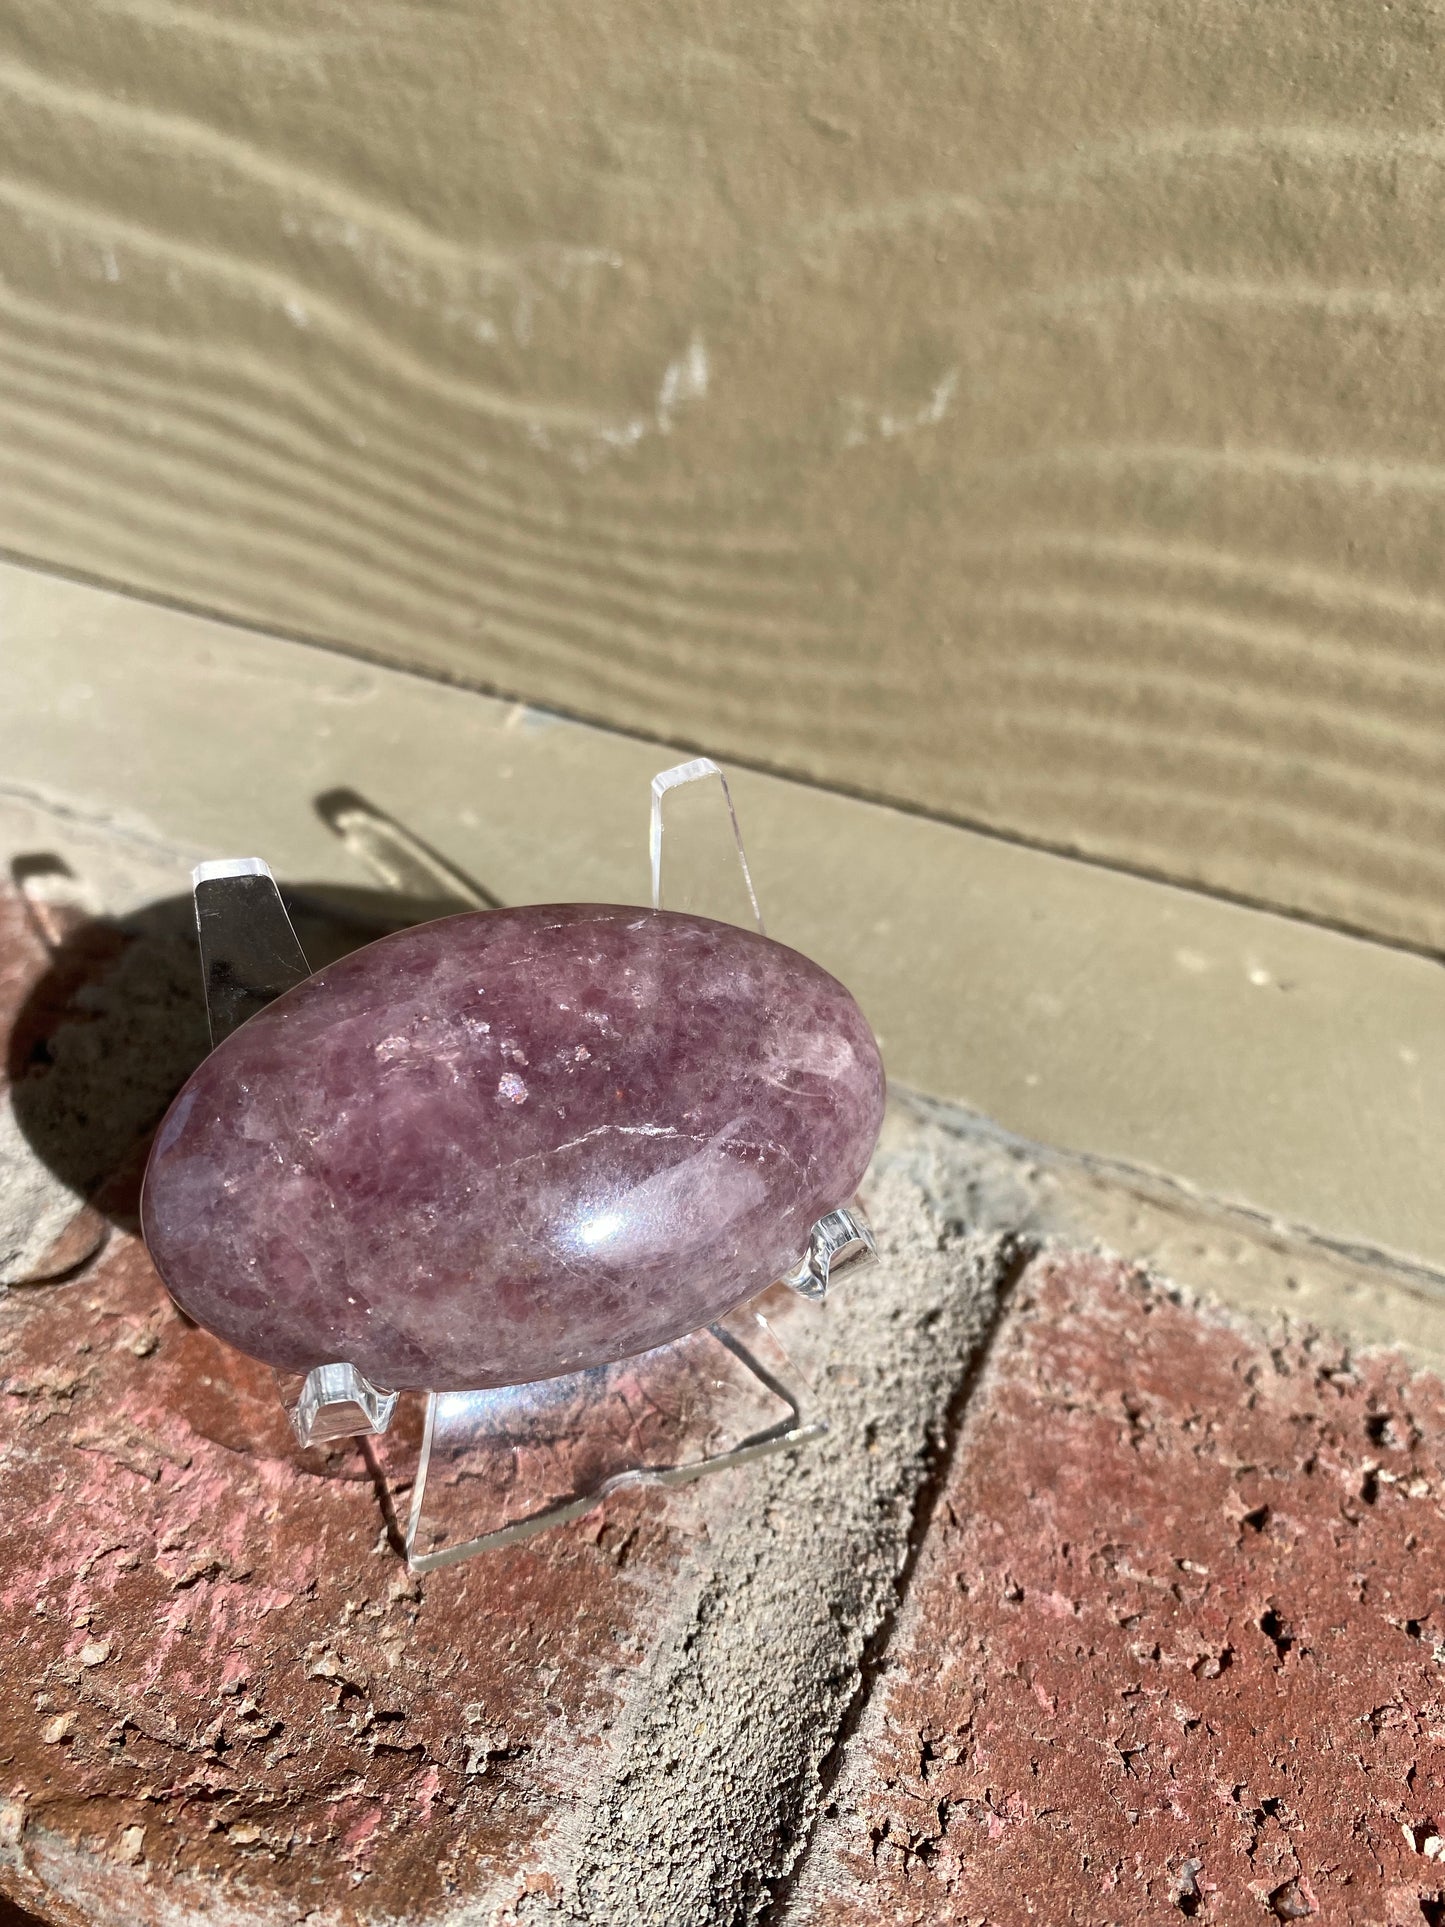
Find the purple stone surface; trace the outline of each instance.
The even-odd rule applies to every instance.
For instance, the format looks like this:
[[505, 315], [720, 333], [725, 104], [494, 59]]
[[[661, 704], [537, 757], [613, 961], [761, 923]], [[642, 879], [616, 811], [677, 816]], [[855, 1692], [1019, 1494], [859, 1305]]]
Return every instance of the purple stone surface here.
[[856, 1002], [838, 982], [802, 955], [749, 931], [691, 916], [613, 906], [565, 905], [462, 914], [387, 937], [324, 969], [245, 1023], [203, 1062], [174, 1102], [155, 1139], [142, 1199], [145, 1237], [165, 1283], [187, 1314], [240, 1349], [284, 1369], [348, 1360], [378, 1386], [451, 1389], [529, 1382], [632, 1356], [712, 1321], [798, 1263], [814, 1220], [853, 1196], [880, 1130], [885, 1081], [876, 1043]]

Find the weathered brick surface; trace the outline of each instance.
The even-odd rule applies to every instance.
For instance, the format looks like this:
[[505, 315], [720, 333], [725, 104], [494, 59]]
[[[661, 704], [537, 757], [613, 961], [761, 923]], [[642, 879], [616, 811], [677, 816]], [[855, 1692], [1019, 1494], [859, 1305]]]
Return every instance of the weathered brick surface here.
[[1104, 1259], [1052, 1255], [1027, 1271], [973, 1400], [888, 1659], [787, 1914], [794, 1927], [941, 1921], [1008, 1923], [1321, 1918], [1416, 1927], [1445, 1915], [1445, 1387], [1388, 1359], [1350, 1359], [1336, 1343], [1298, 1332], [1271, 1345]]
[[117, 1235], [104, 1261], [76, 1285], [12, 1295], [0, 1308], [0, 1382], [5, 1510], [0, 1525], [0, 1731], [17, 1897], [69, 1899], [83, 1919], [168, 1919], [178, 1900], [217, 1919], [432, 1919], [450, 1895], [504, 1902], [558, 1887], [545, 1835], [587, 1782], [626, 1678], [646, 1654], [684, 1550], [707, 1529], [693, 1496], [623, 1495], [585, 1524], [419, 1584], [391, 1549], [364, 1458], [355, 1445], [301, 1455], [292, 1448], [269, 1373], [234, 1356], [175, 1313], [139, 1247]]

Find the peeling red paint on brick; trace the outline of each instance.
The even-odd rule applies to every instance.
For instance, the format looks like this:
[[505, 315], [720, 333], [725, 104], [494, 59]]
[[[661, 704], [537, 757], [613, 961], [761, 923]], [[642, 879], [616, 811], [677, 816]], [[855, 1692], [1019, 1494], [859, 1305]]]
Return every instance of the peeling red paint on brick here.
[[1105, 1259], [1051, 1255], [1030, 1268], [975, 1397], [882, 1679], [788, 1918], [821, 1923], [1295, 1919], [1311, 1917], [1422, 1927], [1445, 1916], [1445, 1387], [1389, 1358], [1351, 1360], [1337, 1343], [1304, 1333], [1268, 1344]]

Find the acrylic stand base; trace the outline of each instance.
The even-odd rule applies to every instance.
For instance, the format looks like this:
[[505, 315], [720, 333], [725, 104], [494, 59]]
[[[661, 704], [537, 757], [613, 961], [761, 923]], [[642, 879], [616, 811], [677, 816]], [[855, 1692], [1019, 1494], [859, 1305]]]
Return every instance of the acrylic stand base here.
[[678, 1485], [820, 1437], [827, 1427], [807, 1414], [798, 1372], [776, 1336], [766, 1294], [716, 1324], [637, 1358], [564, 1378], [495, 1390], [427, 1394], [419, 1443], [400, 1425], [372, 1447], [412, 1569], [423, 1573], [525, 1538], [581, 1515], [622, 1487], [647, 1484]]
[[[872, 1235], [856, 1207], [843, 1205], [820, 1219], [798, 1264], [784, 1279], [719, 1322], [642, 1356], [571, 1376], [498, 1389], [401, 1394], [371, 1385], [344, 1360], [316, 1367], [304, 1378], [277, 1378], [300, 1444], [362, 1437], [386, 1487], [411, 1570], [425, 1573], [578, 1517], [624, 1485], [680, 1484], [819, 1437], [827, 1428], [807, 1411], [808, 1391], [783, 1345], [779, 1327], [812, 1316], [836, 1273], [873, 1257]], [[310, 972], [269, 868], [258, 858], [201, 864], [194, 877], [197, 923], [213, 1045]], [[654, 907], [667, 906], [763, 929], [726, 779], [713, 763], [699, 758], [653, 779], [651, 845]], [[358, 847], [386, 844], [383, 867], [435, 875], [440, 859], [379, 814]], [[481, 908], [489, 902], [484, 893], [447, 866], [451, 893]]]

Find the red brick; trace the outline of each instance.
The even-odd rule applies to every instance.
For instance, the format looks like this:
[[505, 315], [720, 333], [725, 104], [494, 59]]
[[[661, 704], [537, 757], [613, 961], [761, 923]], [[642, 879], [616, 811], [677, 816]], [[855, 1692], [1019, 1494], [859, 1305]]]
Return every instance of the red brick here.
[[328, 1922], [431, 1917], [451, 1894], [501, 1904], [548, 1883], [547, 1827], [585, 1781], [628, 1674], [644, 1655], [681, 1552], [701, 1524], [690, 1495], [623, 1495], [590, 1520], [475, 1564], [413, 1581], [389, 1545], [365, 1458], [355, 1444], [303, 1455], [293, 1450], [270, 1376], [180, 1319], [136, 1244], [117, 1233], [100, 1265], [77, 1284], [14, 1293], [0, 1305], [0, 1791], [16, 1852], [0, 1887], [31, 1903], [70, 1900], [82, 1920], [168, 1921], [186, 1900], [207, 1918], [289, 1920], [325, 1904]]
[[1051, 1255], [1029, 1268], [971, 1406], [886, 1664], [788, 1917], [821, 1923], [1210, 1920], [1307, 1917], [1412, 1924], [1445, 1919], [1445, 1694], [1445, 1387], [1390, 1357], [1350, 1359], [1337, 1343], [1297, 1332], [1272, 1344], [1105, 1259]]

